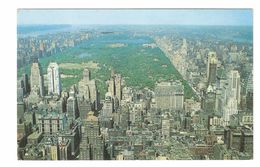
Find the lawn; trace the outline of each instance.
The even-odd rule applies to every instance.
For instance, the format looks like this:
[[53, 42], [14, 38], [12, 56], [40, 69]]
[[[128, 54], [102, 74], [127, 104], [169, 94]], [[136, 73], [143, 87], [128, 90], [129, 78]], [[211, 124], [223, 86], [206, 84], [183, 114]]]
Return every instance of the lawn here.
[[[73, 48], [67, 49], [62, 52], [50, 57], [46, 57], [39, 59], [44, 73], [46, 73], [48, 64], [51, 62], [57, 62], [60, 66], [60, 73], [67, 75], [74, 75], [75, 77], [62, 78], [62, 86], [63, 90], [68, 89], [71, 85], [76, 84], [82, 77], [82, 72], [84, 67], [92, 63], [92, 69], [89, 65], [92, 74], [92, 78], [96, 78], [98, 88], [101, 94], [101, 98], [103, 98], [107, 89], [105, 83], [105, 81], [109, 79], [112, 68], [113, 69], [125, 78], [127, 86], [131, 86], [137, 88], [142, 88], [147, 87], [153, 89], [157, 81], [168, 81], [181, 80], [185, 88], [185, 98], [190, 98], [195, 95], [192, 90], [186, 82], [164, 54], [159, 48], [148, 48], [143, 46], [144, 43], [153, 43], [152, 39], [146, 36], [133, 37], [130, 33], [125, 34], [106, 34], [85, 42]], [[115, 44], [120, 43], [123, 47], [106, 47]], [[18, 69], [18, 76], [21, 76], [24, 70], [25, 69]], [[30, 67], [28, 65], [25, 70], [29, 74], [30, 72]]]

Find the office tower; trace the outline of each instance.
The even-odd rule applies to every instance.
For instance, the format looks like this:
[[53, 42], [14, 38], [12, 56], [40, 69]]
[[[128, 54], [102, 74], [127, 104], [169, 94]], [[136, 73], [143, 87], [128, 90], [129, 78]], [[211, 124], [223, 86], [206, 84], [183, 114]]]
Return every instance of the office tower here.
[[59, 113], [63, 113], [66, 112], [66, 108], [65, 99], [64, 98], [60, 98], [57, 102], [57, 109]]
[[88, 83], [87, 81], [83, 79], [84, 80], [79, 81], [78, 86], [79, 95], [82, 100], [84, 100], [89, 101], [90, 99], [90, 92], [89, 87], [87, 83]]
[[78, 97], [77, 100], [79, 111], [80, 118], [82, 119], [86, 118], [89, 111], [91, 111], [91, 105], [90, 101], [88, 101], [84, 99]]
[[168, 139], [170, 136], [170, 120], [167, 115], [163, 115], [162, 121], [161, 125], [162, 123], [161, 127], [162, 125], [162, 135], [163, 139]]
[[22, 78], [24, 83], [24, 88], [25, 94], [29, 93], [30, 91], [30, 87], [28, 79], [28, 75], [27, 74], [23, 74]]
[[115, 72], [113, 69], [111, 73], [111, 77], [108, 81], [108, 93], [109, 91], [114, 99], [116, 97], [118, 99], [119, 103], [120, 104], [122, 97], [122, 78], [120, 74], [115, 74]]
[[209, 85], [206, 92], [205, 93], [205, 99], [203, 101], [203, 109], [208, 113], [214, 113], [216, 109], [216, 92], [215, 87], [214, 87], [210, 85]]
[[84, 100], [90, 101], [92, 105], [92, 108], [93, 110], [97, 110], [99, 105], [98, 92], [95, 80], [93, 79], [92, 81], [90, 77], [91, 75], [90, 71], [88, 69], [84, 69], [83, 74], [83, 78], [79, 83], [78, 85], [79, 93], [80, 98]]
[[88, 116], [86, 120], [86, 134], [89, 140], [89, 143], [94, 143], [96, 138], [100, 133], [99, 126], [99, 122], [97, 117], [93, 115], [95, 114], [93, 112], [89, 112], [88, 115]]
[[106, 117], [110, 117], [112, 116], [113, 108], [114, 110], [113, 106], [114, 107], [113, 103], [113, 99], [110, 93], [108, 91], [105, 96], [105, 100], [104, 105], [103, 107], [100, 115]]
[[71, 154], [71, 140], [67, 139], [63, 139], [59, 141], [59, 148], [58, 146], [59, 150], [59, 160], [71, 160], [72, 155]]
[[115, 83], [114, 78], [110, 78], [110, 80], [108, 82], [108, 92], [110, 92], [113, 97], [116, 93], [115, 88]]
[[183, 109], [184, 97], [184, 88], [182, 84], [182, 83], [177, 81], [177, 82], [170, 83], [172, 82], [162, 82], [157, 84], [155, 88], [155, 99], [157, 107], [157, 108], [164, 109]]
[[47, 70], [48, 87], [48, 94], [51, 95], [56, 95], [60, 96], [61, 92], [61, 84], [60, 77], [59, 68], [57, 63], [50, 63]]
[[229, 92], [229, 97], [232, 97], [237, 100], [237, 104], [240, 104], [240, 88], [241, 90], [240, 85], [240, 75], [238, 71], [236, 70], [231, 70], [229, 74], [228, 75], [228, 80], [229, 90], [228, 88]]
[[95, 110], [97, 110], [99, 105], [98, 94], [98, 92], [95, 80], [90, 80], [88, 83], [89, 90], [90, 94], [90, 99], [92, 104], [92, 108]]
[[78, 118], [79, 114], [77, 100], [75, 97], [75, 93], [74, 90], [71, 90], [69, 94], [69, 98], [67, 100], [67, 113], [68, 117], [70, 120], [74, 120]]
[[107, 92], [105, 96], [106, 96], [105, 98], [105, 102], [103, 104], [102, 110], [100, 112], [99, 118], [101, 126], [102, 127], [111, 128], [112, 126], [112, 113], [114, 109], [113, 99], [110, 93], [111, 92]]
[[247, 80], [246, 89], [246, 107], [249, 112], [252, 112], [253, 110], [253, 97], [254, 93], [253, 92], [253, 73], [251, 73], [248, 78]]
[[18, 80], [17, 85], [17, 102], [22, 102], [23, 100], [23, 98], [25, 94], [24, 84], [23, 80]]
[[122, 78], [120, 74], [117, 74], [115, 77], [115, 94], [120, 104], [122, 97]]
[[43, 77], [40, 64], [37, 62], [33, 62], [31, 68], [31, 72], [30, 81], [31, 89], [35, 87], [36, 88], [39, 90], [40, 94], [43, 97], [44, 96]]
[[91, 75], [90, 71], [86, 68], [83, 70], [83, 80], [87, 82], [91, 80]]
[[17, 124], [22, 123], [24, 120], [25, 104], [24, 102], [23, 102], [17, 102]]
[[83, 120], [82, 131], [82, 140], [80, 144], [80, 158], [81, 160], [98, 159], [103, 159], [104, 146], [103, 141], [100, 135], [100, 130], [98, 118], [96, 116], [95, 117], [93, 112], [89, 112], [87, 118]]
[[223, 116], [225, 123], [225, 125], [229, 125], [230, 121], [230, 116], [234, 114], [237, 114], [238, 112], [237, 104], [237, 100], [234, 98], [232, 97], [228, 99], [227, 103], [224, 108], [223, 111]]
[[82, 120], [84, 121], [82, 126], [81, 129], [82, 135], [80, 145], [80, 150], [79, 159], [82, 160], [90, 160], [90, 146], [89, 141], [86, 130], [87, 130], [86, 123], [86, 118]]
[[216, 52], [209, 52], [208, 55], [207, 73], [207, 77], [208, 85], [213, 84], [215, 84], [216, 80], [217, 63], [217, 60], [218, 62]]
[[93, 151], [93, 160], [104, 160], [104, 144], [102, 136], [100, 135], [101, 136], [97, 136], [94, 144], [93, 145], [92, 149]]

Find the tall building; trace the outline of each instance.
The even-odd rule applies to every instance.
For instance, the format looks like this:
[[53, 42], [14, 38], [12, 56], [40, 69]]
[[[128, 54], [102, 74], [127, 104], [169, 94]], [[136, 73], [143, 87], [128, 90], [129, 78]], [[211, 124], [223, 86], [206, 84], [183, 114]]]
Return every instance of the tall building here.
[[77, 119], [79, 117], [79, 113], [78, 108], [77, 99], [75, 97], [75, 93], [72, 89], [69, 94], [69, 98], [67, 100], [67, 113], [69, 120], [72, 120], [70, 121]]
[[108, 92], [110, 92], [113, 97], [116, 93], [115, 92], [115, 83], [114, 78], [110, 78], [110, 80], [108, 82]]
[[217, 64], [217, 60], [218, 62], [216, 52], [209, 52], [208, 55], [207, 73], [207, 77], [208, 85], [213, 84], [215, 84], [216, 80]]
[[249, 76], [246, 87], [246, 107], [249, 111], [253, 111], [253, 74], [252, 72]]
[[119, 104], [122, 98], [122, 78], [120, 74], [117, 74], [115, 77], [115, 94], [117, 98], [119, 100]]
[[44, 96], [44, 90], [43, 77], [40, 64], [38, 62], [34, 62], [33, 64], [32, 62], [31, 71], [30, 82], [31, 88], [35, 87], [36, 88], [39, 90], [41, 96]]
[[87, 82], [91, 80], [91, 75], [90, 71], [86, 68], [83, 70], [83, 80]]
[[221, 110], [223, 113], [224, 124], [226, 125], [230, 125], [230, 117], [235, 114], [238, 114], [239, 105], [241, 100], [240, 95], [240, 76], [239, 72], [235, 70], [231, 70], [228, 74], [226, 83], [224, 82], [221, 83], [222, 87], [221, 85], [222, 91], [221, 100], [219, 101], [221, 106]]
[[71, 160], [71, 140], [61, 139], [63, 140], [59, 141], [59, 148], [58, 146], [59, 154], [59, 160]]
[[24, 90], [26, 94], [30, 92], [30, 88], [28, 79], [28, 75], [27, 74], [23, 74], [22, 79], [23, 77], [24, 86]]
[[113, 101], [112, 97], [110, 93], [107, 93], [106, 95], [104, 104], [101, 112], [100, 115], [104, 117], [112, 117], [112, 113], [114, 109]]
[[229, 125], [230, 121], [230, 116], [236, 114], [238, 114], [237, 101], [235, 98], [229, 98], [228, 101], [223, 110], [223, 116], [225, 123], [225, 125]]
[[115, 72], [113, 69], [111, 73], [111, 77], [108, 81], [108, 93], [109, 91], [114, 99], [116, 97], [118, 99], [119, 103], [121, 102], [122, 98], [122, 78], [120, 74], [115, 74]]
[[184, 97], [184, 88], [181, 82], [172, 82], [174, 83], [166, 82], [160, 82], [162, 83], [158, 83], [155, 88], [155, 99], [157, 107], [157, 108], [164, 109], [183, 109]]
[[229, 97], [231, 97], [237, 100], [237, 104], [240, 104], [240, 88], [241, 90], [240, 83], [240, 75], [238, 71], [236, 70], [231, 70], [229, 74], [228, 75], [228, 80], [229, 90], [228, 88], [229, 92]]
[[96, 82], [95, 80], [90, 80], [88, 83], [89, 90], [90, 92], [90, 99], [92, 104], [92, 108], [95, 110], [97, 110], [99, 105], [98, 93], [99, 95], [97, 87]]
[[78, 157], [82, 160], [99, 160], [104, 159], [104, 143], [101, 136], [100, 135], [100, 130], [98, 118], [96, 116], [95, 117], [93, 112], [89, 112], [87, 117], [84, 121], [82, 127], [82, 139], [80, 145], [80, 157]]
[[112, 127], [112, 113], [114, 109], [114, 104], [113, 104], [114, 102], [112, 97], [109, 91], [108, 93], [107, 91], [106, 95], [105, 100], [103, 104], [102, 110], [100, 112], [99, 118], [101, 127], [110, 128]]
[[17, 102], [22, 102], [24, 97], [25, 93], [24, 83], [23, 80], [18, 80], [17, 85]]
[[84, 80], [79, 81], [78, 86], [79, 95], [80, 99], [88, 101], [90, 100], [90, 92], [89, 87], [86, 81], [87, 80], [82, 79]]
[[170, 118], [169, 120], [168, 115], [164, 115], [161, 122], [162, 122], [161, 125], [162, 123], [161, 127], [162, 125], [162, 135], [163, 139], [168, 139], [170, 136], [170, 129], [171, 131], [170, 126], [171, 128], [170, 123]]
[[92, 81], [91, 76], [91, 74], [89, 70], [88, 69], [84, 69], [83, 74], [83, 78], [80, 82], [79, 80], [78, 89], [80, 98], [84, 100], [90, 101], [92, 105], [92, 109], [97, 110], [99, 105], [98, 92], [95, 80], [93, 79]]
[[214, 86], [209, 85], [206, 92], [205, 93], [203, 100], [202, 106], [204, 110], [208, 113], [214, 113], [216, 109], [216, 91]]
[[59, 95], [60, 97], [61, 91], [61, 84], [60, 77], [59, 68], [57, 63], [50, 63], [47, 70], [48, 86], [48, 94], [51, 95]]
[[88, 101], [84, 99], [78, 97], [77, 100], [79, 112], [80, 118], [82, 119], [86, 118], [87, 115], [90, 110], [91, 112], [91, 105], [90, 101]]
[[89, 140], [89, 143], [95, 143], [95, 141], [96, 137], [100, 135], [100, 131], [98, 118], [96, 116], [95, 117], [93, 112], [89, 112], [88, 115], [88, 116], [85, 123], [86, 127], [85, 125], [86, 129], [86, 134]]
[[17, 124], [22, 123], [24, 119], [25, 105], [25, 103], [23, 102], [17, 102]]

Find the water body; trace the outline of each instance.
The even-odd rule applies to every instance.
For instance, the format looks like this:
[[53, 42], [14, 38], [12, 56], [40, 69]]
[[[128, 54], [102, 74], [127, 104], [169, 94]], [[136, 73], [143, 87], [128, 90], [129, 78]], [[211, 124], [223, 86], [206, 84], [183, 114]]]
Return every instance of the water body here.
[[90, 57], [93, 55], [87, 52], [83, 52], [85, 53], [81, 53], [79, 56], [79, 58], [83, 58]]
[[17, 31], [18, 37], [22, 37], [37, 36], [42, 35], [53, 34], [61, 32], [75, 31], [77, 28], [76, 26], [68, 25], [18, 25], [17, 27]]

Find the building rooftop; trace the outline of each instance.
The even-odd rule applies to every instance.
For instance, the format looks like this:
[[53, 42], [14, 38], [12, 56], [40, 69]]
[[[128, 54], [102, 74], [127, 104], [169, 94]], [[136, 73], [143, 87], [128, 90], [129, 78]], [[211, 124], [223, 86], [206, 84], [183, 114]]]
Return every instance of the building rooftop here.
[[39, 138], [42, 134], [43, 133], [34, 132], [28, 136], [28, 139], [35, 139]]

